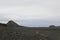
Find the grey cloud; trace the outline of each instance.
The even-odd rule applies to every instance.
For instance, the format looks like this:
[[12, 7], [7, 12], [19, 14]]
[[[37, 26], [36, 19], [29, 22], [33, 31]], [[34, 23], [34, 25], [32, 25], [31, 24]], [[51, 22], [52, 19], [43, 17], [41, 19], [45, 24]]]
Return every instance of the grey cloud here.
[[[58, 25], [60, 23], [60, 0], [0, 0], [0, 21], [4, 21], [5, 20], [6, 21], [6, 20], [9, 20], [9, 18], [8, 17], [12, 18], [12, 19], [15, 18], [15, 19], [21, 20], [23, 18], [24, 22], [21, 22], [21, 24], [24, 24], [25, 25], [26, 24], [26, 25], [35, 25], [36, 26], [37, 25], [37, 26], [41, 24], [41, 25], [44, 25], [46, 23], [47, 26], [48, 24], [55, 24]], [[38, 21], [38, 20], [45, 20], [45, 21]], [[36, 21], [34, 21], [35, 19], [37, 19]], [[26, 22], [25, 20], [27, 20]], [[31, 19], [32, 21], [30, 21]], [[2, 18], [4, 18], [2, 19]], [[24, 20], [24, 19], [26, 19]], [[28, 13], [28, 14], [27, 13]], [[32, 19], [33, 19], [33, 20]], [[29, 21], [30, 21], [30, 22]], [[38, 22], [37, 21], [38, 21]], [[36, 22], [37, 22], [37, 23]], [[52, 22], [53, 22], [53, 23]], [[29, 23], [29, 24], [28, 24]]]

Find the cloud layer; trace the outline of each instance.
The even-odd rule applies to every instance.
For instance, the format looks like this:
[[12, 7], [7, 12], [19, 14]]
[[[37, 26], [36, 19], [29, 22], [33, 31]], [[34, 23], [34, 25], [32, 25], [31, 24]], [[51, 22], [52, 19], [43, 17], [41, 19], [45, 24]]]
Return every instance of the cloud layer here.
[[[30, 27], [32, 25], [34, 26], [34, 25], [37, 25], [38, 26], [37, 24], [41, 24], [44, 25], [45, 23], [47, 23], [46, 25], [48, 25], [48, 24], [52, 24], [53, 21], [53, 24], [56, 24], [57, 25], [57, 24], [60, 24], [59, 22], [60, 22], [60, 5], [59, 4], [60, 4], [60, 0], [0, 0], [0, 21], [4, 22], [4, 21], [13, 20], [17, 22], [17, 21], [24, 20], [24, 23], [23, 22], [21, 22], [21, 25], [23, 23], [23, 24], [28, 25], [28, 23], [30, 23], [29, 21], [31, 21], [32, 20], [31, 25], [29, 24]], [[26, 23], [26, 21], [28, 21], [28, 22]], [[36, 23], [37, 20], [38, 22]], [[34, 24], [35, 22], [36, 24]], [[33, 21], [36, 20], [36, 21]], [[41, 20], [42, 20], [42, 23]], [[43, 21], [46, 21], [46, 22]], [[25, 20], [27, 20], [25, 21]], [[39, 20], [39, 21], [38, 20]], [[51, 23], [50, 22], [51, 22]], [[33, 24], [32, 24], [33, 23]], [[43, 23], [44, 23], [44, 24]]]

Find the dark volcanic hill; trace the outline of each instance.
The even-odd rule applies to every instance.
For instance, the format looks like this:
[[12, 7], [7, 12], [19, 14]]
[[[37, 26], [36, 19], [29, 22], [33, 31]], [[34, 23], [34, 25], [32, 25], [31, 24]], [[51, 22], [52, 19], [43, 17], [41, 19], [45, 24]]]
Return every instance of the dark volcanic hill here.
[[10, 20], [7, 24], [8, 27], [24, 27], [19, 25], [18, 24], [11, 20], [11, 22]]

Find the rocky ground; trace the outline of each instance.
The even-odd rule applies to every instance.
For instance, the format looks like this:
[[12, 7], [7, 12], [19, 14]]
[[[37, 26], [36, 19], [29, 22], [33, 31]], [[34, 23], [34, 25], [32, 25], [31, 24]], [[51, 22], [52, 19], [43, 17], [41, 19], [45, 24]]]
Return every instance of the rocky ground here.
[[0, 30], [0, 40], [47, 40], [47, 37], [42, 34], [43, 32], [40, 34], [40, 32], [36, 31], [31, 30], [33, 31], [27, 30], [28, 31], [14, 29], [9, 28], [5, 27], [1, 29]]
[[[0, 40], [60, 40], [60, 28], [56, 29], [56, 28], [51, 26], [51, 28], [41, 27], [33, 28], [35, 27], [28, 27], [20, 26], [15, 23], [11, 21], [6, 24], [0, 24]], [[53, 28], [53, 29], [52, 30], [52, 28]]]

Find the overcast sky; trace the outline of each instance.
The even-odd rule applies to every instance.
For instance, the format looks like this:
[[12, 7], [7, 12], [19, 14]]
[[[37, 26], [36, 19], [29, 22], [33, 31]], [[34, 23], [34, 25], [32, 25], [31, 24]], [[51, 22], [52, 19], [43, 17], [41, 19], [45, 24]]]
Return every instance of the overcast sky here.
[[56, 25], [60, 25], [60, 0], [0, 0], [0, 22], [8, 22], [9, 20], [13, 20], [19, 24], [27, 26], [44, 26], [53, 25], [51, 24]]

